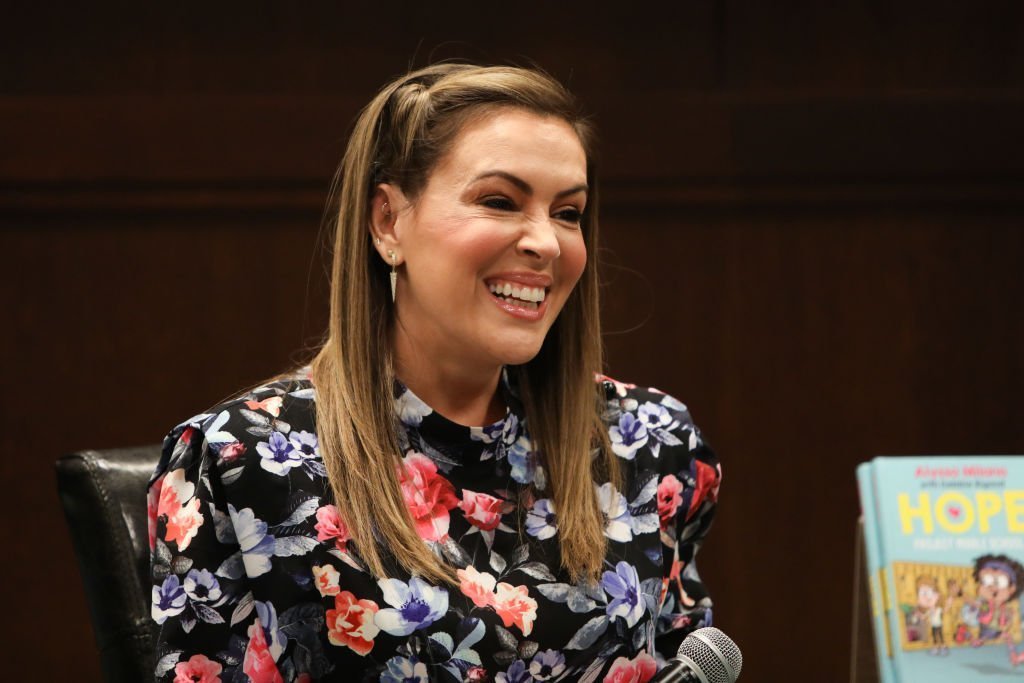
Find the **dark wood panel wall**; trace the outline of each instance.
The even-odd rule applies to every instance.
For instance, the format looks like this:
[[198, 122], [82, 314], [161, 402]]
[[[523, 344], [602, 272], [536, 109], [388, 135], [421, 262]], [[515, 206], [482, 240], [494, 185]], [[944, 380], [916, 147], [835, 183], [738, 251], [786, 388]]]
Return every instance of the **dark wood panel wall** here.
[[9, 660], [11, 680], [99, 680], [84, 598], [53, 485], [52, 460], [70, 450], [156, 442], [174, 422], [300, 358], [327, 322], [319, 228], [327, 187], [355, 112], [388, 77], [441, 56], [539, 64], [570, 84], [590, 106], [601, 130], [606, 329], [612, 375], [669, 390], [687, 402], [725, 464], [720, 518], [703, 552], [702, 571], [716, 596], [718, 624], [737, 639], [746, 655], [745, 680], [769, 681], [814, 643], [814, 680], [844, 681], [848, 668], [856, 463], [879, 453], [1024, 452], [1024, 229], [1024, 6], [1016, 2], [735, 2], [722, 0], [655, 4], [529, 3], [499, 8], [472, 3], [359, 3], [25, 6], [9, 10], [0, 30], [0, 299], [4, 312], [5, 387], [0, 400], [4, 529], [5, 642], [11, 652], [29, 652], [41, 638], [62, 656]]

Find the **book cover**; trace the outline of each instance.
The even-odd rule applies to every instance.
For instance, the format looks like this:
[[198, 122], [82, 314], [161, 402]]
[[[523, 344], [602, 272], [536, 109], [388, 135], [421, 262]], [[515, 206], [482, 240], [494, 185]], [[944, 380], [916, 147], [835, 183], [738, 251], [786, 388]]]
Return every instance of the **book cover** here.
[[884, 595], [893, 652], [892, 663], [899, 682], [941, 681], [945, 683], [1024, 682], [1024, 650], [1021, 627], [1021, 595], [1024, 579], [1024, 456], [922, 456], [875, 458], [871, 464], [880, 561], [884, 568]]
[[861, 503], [864, 537], [864, 548], [870, 595], [872, 623], [879, 679], [881, 683], [896, 683], [892, 660], [892, 644], [885, 606], [884, 562], [881, 555], [877, 527], [877, 512], [874, 495], [873, 468], [872, 463], [862, 463], [857, 467], [856, 474]]

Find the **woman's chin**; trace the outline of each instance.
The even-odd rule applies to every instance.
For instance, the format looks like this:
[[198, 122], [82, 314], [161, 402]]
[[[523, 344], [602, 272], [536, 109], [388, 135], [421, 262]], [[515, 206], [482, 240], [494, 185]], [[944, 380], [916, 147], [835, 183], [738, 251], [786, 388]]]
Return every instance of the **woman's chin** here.
[[527, 363], [534, 359], [540, 351], [543, 342], [531, 344], [521, 344], [512, 349], [506, 347], [500, 355], [501, 365], [522, 365]]

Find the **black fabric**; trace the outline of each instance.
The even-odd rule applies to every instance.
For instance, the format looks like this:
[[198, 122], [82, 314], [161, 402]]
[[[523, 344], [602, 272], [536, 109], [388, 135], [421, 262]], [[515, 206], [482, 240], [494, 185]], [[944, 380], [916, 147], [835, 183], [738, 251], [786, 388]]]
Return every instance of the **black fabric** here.
[[146, 493], [146, 484], [159, 459], [160, 445], [82, 452], [63, 457], [56, 462], [57, 484], [83, 580], [105, 680], [109, 682], [152, 681], [155, 628], [149, 614], [150, 588]]

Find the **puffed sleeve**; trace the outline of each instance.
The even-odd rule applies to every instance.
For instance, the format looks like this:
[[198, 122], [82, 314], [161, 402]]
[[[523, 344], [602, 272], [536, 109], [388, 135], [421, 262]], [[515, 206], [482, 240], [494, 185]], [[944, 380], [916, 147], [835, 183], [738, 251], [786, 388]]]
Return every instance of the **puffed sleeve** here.
[[715, 511], [721, 479], [721, 469], [717, 459], [690, 418], [685, 406], [669, 396], [662, 400], [676, 423], [671, 431], [680, 442], [672, 447], [663, 447], [657, 496], [663, 555], [663, 597], [656, 629], [656, 650], [666, 658], [674, 656], [683, 638], [695, 629], [712, 625], [712, 603], [709, 593], [698, 572], [696, 561], [697, 552], [709, 530]]
[[268, 552], [258, 524], [228, 502], [224, 484], [240, 472], [233, 460], [245, 447], [236, 443], [217, 443], [213, 449], [210, 436], [224, 420], [223, 413], [198, 416], [174, 429], [165, 440], [161, 460], [149, 487], [150, 533], [152, 582], [151, 616], [158, 629], [155, 680], [248, 680], [245, 675], [261, 670], [266, 681], [281, 680], [271, 650], [274, 642], [269, 642], [250, 588], [252, 569], [272, 552], [273, 537]]

